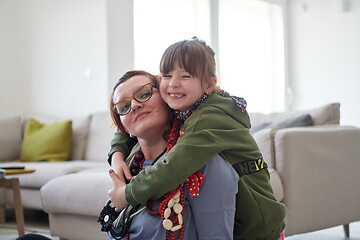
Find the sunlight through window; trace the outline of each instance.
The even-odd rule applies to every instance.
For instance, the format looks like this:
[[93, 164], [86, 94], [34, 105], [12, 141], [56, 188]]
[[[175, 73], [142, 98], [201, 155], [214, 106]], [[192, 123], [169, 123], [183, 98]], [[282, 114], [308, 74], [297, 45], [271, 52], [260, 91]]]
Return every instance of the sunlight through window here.
[[220, 86], [231, 94], [244, 97], [248, 103], [248, 111], [253, 112], [264, 112], [285, 111], [285, 86], [284, 37], [283, 6], [271, 2], [255, 0], [134, 0], [134, 24], [135, 68], [149, 71], [158, 74], [160, 59], [165, 49], [173, 43], [196, 36], [200, 39], [204, 40], [215, 50], [217, 57], [218, 72], [217, 74], [220, 81]]
[[246, 0], [220, 0], [219, 3], [219, 73], [223, 88], [233, 94], [243, 96], [248, 102], [249, 110], [256, 112], [261, 112], [284, 111], [284, 69], [283, 30], [282, 11], [280, 6], [262, 1]]

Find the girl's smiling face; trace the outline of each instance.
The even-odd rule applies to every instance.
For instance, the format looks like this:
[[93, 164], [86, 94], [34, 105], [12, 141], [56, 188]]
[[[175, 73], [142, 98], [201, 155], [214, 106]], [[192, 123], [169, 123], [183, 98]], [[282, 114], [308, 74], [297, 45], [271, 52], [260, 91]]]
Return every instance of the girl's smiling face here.
[[209, 93], [213, 91], [210, 85], [203, 81], [199, 78], [191, 75], [185, 69], [180, 67], [179, 64], [174, 64], [173, 69], [168, 73], [162, 75], [160, 83], [160, 91], [161, 95], [164, 100], [172, 109], [177, 110], [184, 111], [192, 107], [201, 97], [205, 93]]

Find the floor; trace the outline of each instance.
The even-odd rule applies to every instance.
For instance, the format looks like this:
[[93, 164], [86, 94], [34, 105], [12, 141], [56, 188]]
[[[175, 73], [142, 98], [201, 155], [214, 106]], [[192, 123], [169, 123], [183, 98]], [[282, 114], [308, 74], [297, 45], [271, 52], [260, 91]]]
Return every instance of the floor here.
[[360, 222], [355, 222], [350, 224], [350, 238], [345, 237], [344, 231], [342, 226], [335, 227], [319, 231], [309, 233], [294, 235], [295, 236], [286, 237], [286, 240], [360, 240]]
[[[360, 240], [360, 222], [350, 223], [350, 238], [346, 238], [344, 234], [342, 226], [331, 228], [324, 230], [309, 233], [294, 235], [295, 236], [286, 237], [286, 240]], [[48, 229], [48, 225], [47, 216], [45, 213], [36, 211], [25, 211], [25, 215], [26, 233], [33, 233], [33, 232], [52, 238], [52, 240], [60, 240], [56, 237], [51, 237]], [[0, 224], [0, 240], [15, 240], [17, 236], [17, 230], [15, 222], [15, 219], [11, 218], [11, 212], [7, 214], [8, 218], [6, 224]]]
[[[36, 233], [45, 236], [54, 240], [59, 240], [59, 237], [52, 237], [50, 234], [48, 224], [48, 215], [41, 211], [34, 211], [24, 210], [25, 229], [25, 233]], [[6, 217], [7, 215], [6, 224], [0, 224], [0, 240], [15, 240], [18, 236], [17, 228], [13, 210], [7, 210]]]

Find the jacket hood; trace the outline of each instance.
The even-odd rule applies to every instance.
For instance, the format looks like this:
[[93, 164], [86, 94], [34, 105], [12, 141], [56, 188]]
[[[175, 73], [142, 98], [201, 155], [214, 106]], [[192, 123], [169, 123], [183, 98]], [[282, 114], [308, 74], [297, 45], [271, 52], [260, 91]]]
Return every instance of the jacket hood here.
[[232, 118], [239, 122], [247, 128], [251, 128], [250, 118], [246, 110], [242, 110], [231, 97], [225, 97], [215, 93], [213, 93], [203, 102], [207, 104], [200, 104], [199, 108], [206, 105], [210, 105], [213, 107], [219, 108], [221, 110], [226, 114]]

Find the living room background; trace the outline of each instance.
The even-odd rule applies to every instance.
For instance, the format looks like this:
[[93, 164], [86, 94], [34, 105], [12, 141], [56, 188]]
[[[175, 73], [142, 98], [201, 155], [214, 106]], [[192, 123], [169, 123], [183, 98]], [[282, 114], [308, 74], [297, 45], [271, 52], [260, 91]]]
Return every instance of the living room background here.
[[[133, 0], [78, 0], [72, 1], [42, 0], [0, 0], [0, 115], [20, 114], [26, 112], [44, 113], [71, 116], [106, 110], [110, 91], [114, 83], [123, 72], [133, 68], [134, 57]], [[285, 18], [286, 33], [288, 40], [285, 44], [288, 53], [285, 57], [285, 76], [292, 93], [289, 109], [304, 109], [318, 106], [332, 102], [341, 102], [341, 124], [360, 126], [360, 112], [356, 110], [360, 97], [358, 93], [360, 86], [360, 45], [360, 2], [352, 0], [315, 0], [311, 1], [297, 0], [284, 1], [287, 11]], [[164, 30], [161, 26], [155, 26], [151, 36], [160, 38]]]

